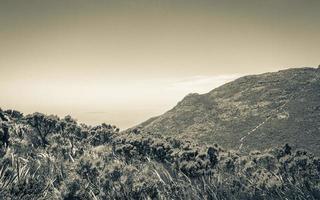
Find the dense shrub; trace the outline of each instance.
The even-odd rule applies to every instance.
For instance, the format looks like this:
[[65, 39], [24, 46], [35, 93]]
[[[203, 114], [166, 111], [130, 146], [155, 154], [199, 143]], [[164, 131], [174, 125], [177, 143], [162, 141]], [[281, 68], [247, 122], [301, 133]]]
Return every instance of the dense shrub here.
[[293, 151], [287, 143], [281, 148], [272, 149], [262, 152], [256, 151], [243, 155], [236, 151], [228, 151], [221, 148], [217, 145], [207, 146], [201, 146], [188, 141], [157, 135], [151, 137], [143, 136], [137, 129], [128, 134], [121, 133], [115, 126], [104, 124], [96, 126], [88, 126], [84, 124], [79, 124], [69, 116], [61, 119], [56, 116], [49, 116], [38, 113], [25, 116], [21, 113], [14, 111], [0, 111], [0, 199], [64, 199], [68, 200], [79, 199], [320, 199], [320, 159], [305, 151], [301, 150]]

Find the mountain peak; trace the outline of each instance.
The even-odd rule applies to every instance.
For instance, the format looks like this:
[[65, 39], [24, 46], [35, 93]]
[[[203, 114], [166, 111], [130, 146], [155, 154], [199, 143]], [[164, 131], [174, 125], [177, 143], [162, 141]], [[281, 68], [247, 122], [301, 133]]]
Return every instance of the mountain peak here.
[[320, 72], [319, 68], [296, 68], [255, 75], [245, 76], [223, 85], [205, 94], [190, 93], [172, 109], [162, 115], [147, 121], [139, 125], [142, 133], [167, 135], [179, 138], [186, 138], [195, 140], [201, 143], [209, 144], [217, 143], [226, 148], [237, 149], [245, 151], [256, 149], [264, 149], [289, 143], [295, 148], [304, 148], [320, 155]]

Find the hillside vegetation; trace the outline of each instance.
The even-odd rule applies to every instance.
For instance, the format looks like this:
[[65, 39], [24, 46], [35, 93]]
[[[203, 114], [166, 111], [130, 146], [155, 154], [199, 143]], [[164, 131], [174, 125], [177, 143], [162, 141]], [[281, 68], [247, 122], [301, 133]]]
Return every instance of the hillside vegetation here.
[[104, 124], [97, 126], [88, 126], [84, 124], [79, 124], [69, 116], [61, 119], [56, 116], [37, 113], [25, 116], [20, 112], [12, 110], [0, 111], [0, 199], [59, 199], [72, 200], [81, 199], [85, 200], [110, 199], [212, 199], [216, 200], [225, 199], [320, 199], [320, 159], [305, 151], [293, 151], [289, 145], [262, 151], [255, 151], [245, 154], [240, 154], [236, 151], [227, 151], [216, 145], [199, 145], [193, 142], [157, 135], [146, 136], [136, 129], [126, 134], [120, 133], [115, 126]]
[[140, 129], [141, 133], [147, 135], [159, 135], [192, 140], [209, 145], [215, 143], [219, 143], [223, 148], [238, 150], [245, 152], [258, 149], [263, 150], [272, 147], [276, 147], [280, 146], [284, 143], [288, 143], [295, 149], [304, 148], [320, 156], [320, 68], [300, 68], [296, 69], [290, 69], [277, 72], [246, 76], [226, 84], [202, 95], [196, 94], [189, 94], [172, 109], [161, 116], [155, 117], [135, 127]]

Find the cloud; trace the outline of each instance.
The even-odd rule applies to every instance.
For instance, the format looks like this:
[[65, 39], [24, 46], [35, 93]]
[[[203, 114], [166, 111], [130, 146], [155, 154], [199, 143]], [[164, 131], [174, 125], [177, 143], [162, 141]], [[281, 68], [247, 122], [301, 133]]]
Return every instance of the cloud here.
[[195, 76], [189, 77], [175, 81], [170, 85], [170, 89], [186, 93], [200, 93], [200, 94], [209, 92], [209, 91], [226, 83], [234, 80], [243, 75], [237, 74], [230, 74], [232, 75], [228, 75], [208, 76]]

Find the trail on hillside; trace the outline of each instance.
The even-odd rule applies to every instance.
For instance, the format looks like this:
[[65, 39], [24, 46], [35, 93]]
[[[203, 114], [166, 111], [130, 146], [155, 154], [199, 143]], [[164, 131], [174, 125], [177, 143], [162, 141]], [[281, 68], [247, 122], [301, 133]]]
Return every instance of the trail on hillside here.
[[[238, 150], [240, 151], [242, 149], [245, 139], [252, 134], [261, 127], [267, 122], [275, 116], [281, 112], [279, 111], [283, 111], [283, 109], [293, 98], [297, 98], [300, 94], [298, 93], [295, 95], [290, 95], [287, 101], [281, 105], [274, 109], [269, 112], [267, 116], [268, 116], [264, 121], [260, 123], [248, 132], [239, 140], [240, 142], [240, 143]], [[305, 90], [307, 87], [308, 86], [315, 82], [319, 79], [319, 76], [317, 74], [316, 77], [310, 80], [301, 90]]]

